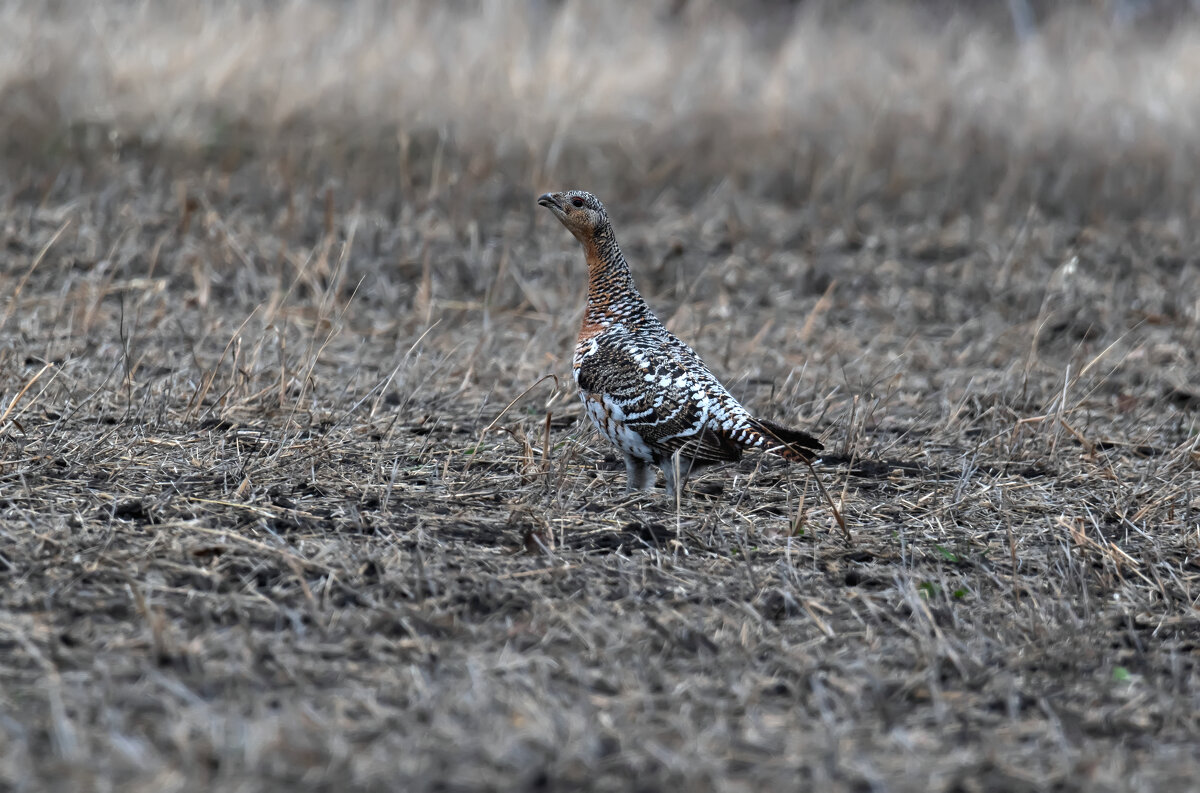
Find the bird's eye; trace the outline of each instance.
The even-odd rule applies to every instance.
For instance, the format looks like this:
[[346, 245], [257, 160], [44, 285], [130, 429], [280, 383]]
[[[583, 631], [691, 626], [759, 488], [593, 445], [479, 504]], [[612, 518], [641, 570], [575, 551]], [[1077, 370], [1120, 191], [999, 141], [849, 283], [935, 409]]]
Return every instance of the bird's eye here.
[[574, 197], [571, 202], [575, 208], [582, 208], [584, 205], [584, 200], [579, 197]]

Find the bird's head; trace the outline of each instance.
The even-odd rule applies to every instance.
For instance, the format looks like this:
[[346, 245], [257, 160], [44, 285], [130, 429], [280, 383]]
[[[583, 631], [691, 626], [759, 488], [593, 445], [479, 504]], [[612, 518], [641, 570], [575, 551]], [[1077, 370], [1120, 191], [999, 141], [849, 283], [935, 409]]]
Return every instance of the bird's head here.
[[549, 209], [580, 242], [586, 245], [593, 239], [596, 234], [608, 226], [608, 219], [603, 204], [593, 195], [584, 191], [573, 190], [569, 191], [542, 194], [538, 199], [538, 204]]

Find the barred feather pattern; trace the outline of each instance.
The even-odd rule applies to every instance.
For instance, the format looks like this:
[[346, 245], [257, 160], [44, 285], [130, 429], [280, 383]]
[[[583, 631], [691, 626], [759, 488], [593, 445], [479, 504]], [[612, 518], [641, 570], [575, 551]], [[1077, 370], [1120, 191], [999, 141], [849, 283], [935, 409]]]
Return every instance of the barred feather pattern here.
[[670, 332], [653, 313], [637, 289], [601, 203], [587, 192], [571, 191], [542, 197], [568, 207], [579, 198], [595, 217], [581, 220], [555, 212], [583, 244], [587, 259], [589, 280], [586, 311], [573, 357], [573, 371], [585, 409], [599, 433], [622, 452], [630, 479], [628, 489], [644, 489], [650, 485], [648, 464], [664, 469], [669, 493], [691, 471], [700, 466], [739, 459], [745, 449], [770, 451], [793, 461], [811, 460], [821, 444], [806, 433], [753, 417], [722, 385], [693, 349]]

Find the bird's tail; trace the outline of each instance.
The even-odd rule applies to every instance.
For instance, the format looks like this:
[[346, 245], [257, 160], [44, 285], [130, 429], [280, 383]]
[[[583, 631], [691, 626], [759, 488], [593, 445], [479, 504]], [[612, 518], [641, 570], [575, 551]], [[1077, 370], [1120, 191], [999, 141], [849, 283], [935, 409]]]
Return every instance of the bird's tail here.
[[754, 419], [755, 428], [763, 437], [766, 449], [789, 460], [796, 461], [813, 461], [816, 457], [816, 452], [824, 448], [820, 441], [805, 432], [787, 427], [766, 419]]

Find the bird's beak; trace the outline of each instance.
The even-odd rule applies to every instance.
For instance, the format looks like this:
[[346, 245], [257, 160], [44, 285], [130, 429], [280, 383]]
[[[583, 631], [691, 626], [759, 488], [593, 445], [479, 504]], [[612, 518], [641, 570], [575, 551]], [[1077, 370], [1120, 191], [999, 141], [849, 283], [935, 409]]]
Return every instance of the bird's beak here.
[[549, 208], [553, 211], [561, 211], [562, 207], [556, 195], [552, 193], [547, 193], [540, 196], [537, 201], [538, 205]]

